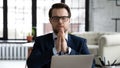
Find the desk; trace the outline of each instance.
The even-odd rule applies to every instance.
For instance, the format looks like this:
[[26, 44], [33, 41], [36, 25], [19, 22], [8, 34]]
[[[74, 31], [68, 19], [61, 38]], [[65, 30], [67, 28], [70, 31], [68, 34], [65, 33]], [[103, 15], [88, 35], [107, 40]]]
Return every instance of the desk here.
[[[120, 68], [120, 66], [115, 66], [115, 68]], [[102, 68], [100, 67], [94, 67], [97, 68]]]
[[120, 66], [116, 66], [115, 68], [120, 68]]
[[24, 43], [23, 46], [32, 47], [33, 47], [34, 43], [35, 42], [30, 42], [28, 43]]
[[[120, 68], [120, 66], [115, 66], [115, 68]], [[100, 67], [94, 67], [97, 68], [102, 68]]]

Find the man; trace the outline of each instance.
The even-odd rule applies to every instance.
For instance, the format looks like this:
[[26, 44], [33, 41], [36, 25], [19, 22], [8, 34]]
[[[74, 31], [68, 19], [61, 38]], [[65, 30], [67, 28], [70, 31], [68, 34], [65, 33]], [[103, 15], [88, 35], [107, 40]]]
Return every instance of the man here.
[[81, 38], [70, 34], [68, 34], [68, 32], [70, 21], [71, 13], [70, 9], [66, 4], [62, 3], [55, 3], [55, 5], [54, 3], [49, 11], [49, 20], [51, 24], [53, 29], [53, 33], [45, 34], [47, 35], [40, 36], [36, 38], [34, 46], [32, 52], [27, 61], [28, 68], [50, 68], [51, 58], [54, 55], [58, 55], [62, 54], [71, 55], [90, 54], [88, 48], [86, 44], [86, 39]]

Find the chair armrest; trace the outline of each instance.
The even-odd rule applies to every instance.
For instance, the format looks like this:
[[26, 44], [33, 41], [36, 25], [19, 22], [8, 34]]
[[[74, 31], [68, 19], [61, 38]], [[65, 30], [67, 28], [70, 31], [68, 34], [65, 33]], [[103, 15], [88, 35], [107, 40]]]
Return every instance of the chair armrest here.
[[120, 34], [114, 34], [110, 35], [105, 35], [101, 36], [98, 42], [99, 45], [102, 46], [107, 46], [116, 45], [120, 45]]

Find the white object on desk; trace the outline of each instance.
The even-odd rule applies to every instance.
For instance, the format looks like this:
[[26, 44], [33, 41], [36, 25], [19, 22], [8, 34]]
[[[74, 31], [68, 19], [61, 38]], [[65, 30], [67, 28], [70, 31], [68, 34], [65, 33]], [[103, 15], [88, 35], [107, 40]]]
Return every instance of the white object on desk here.
[[33, 47], [34, 43], [35, 42], [31, 42], [23, 44], [23, 46]]
[[101, 68], [117, 68], [114, 66], [104, 66]]

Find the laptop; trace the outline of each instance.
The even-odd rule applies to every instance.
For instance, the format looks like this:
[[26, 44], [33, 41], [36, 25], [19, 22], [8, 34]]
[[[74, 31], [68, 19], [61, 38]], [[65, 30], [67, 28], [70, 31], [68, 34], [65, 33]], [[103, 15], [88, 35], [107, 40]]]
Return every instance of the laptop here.
[[52, 68], [91, 68], [93, 63], [94, 55], [62, 55], [60, 56], [52, 56], [51, 67]]

